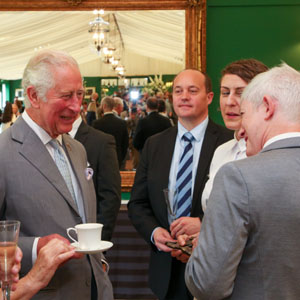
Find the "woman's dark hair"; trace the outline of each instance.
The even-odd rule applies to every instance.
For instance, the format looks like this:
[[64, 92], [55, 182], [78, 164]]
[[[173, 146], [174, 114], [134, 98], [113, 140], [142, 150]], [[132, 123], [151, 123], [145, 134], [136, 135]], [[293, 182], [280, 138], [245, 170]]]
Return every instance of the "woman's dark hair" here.
[[12, 108], [12, 104], [9, 102], [7, 102], [5, 107], [4, 110], [2, 118], [2, 122], [5, 123], [10, 122], [12, 119], [12, 115], [13, 113]]

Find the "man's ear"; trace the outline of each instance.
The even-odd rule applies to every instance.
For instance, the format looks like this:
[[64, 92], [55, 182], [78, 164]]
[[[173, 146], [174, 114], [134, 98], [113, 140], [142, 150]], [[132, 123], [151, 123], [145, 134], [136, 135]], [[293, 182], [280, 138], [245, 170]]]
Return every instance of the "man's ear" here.
[[274, 115], [277, 108], [277, 101], [273, 98], [268, 95], [265, 95], [263, 99], [263, 103], [265, 115], [265, 120], [270, 120]]
[[209, 92], [207, 95], [207, 100], [208, 100], [207, 104], [210, 105], [213, 99], [214, 95], [214, 93], [213, 92]]
[[39, 108], [40, 103], [40, 99], [37, 94], [36, 90], [34, 86], [29, 86], [26, 91], [27, 95], [28, 98], [31, 104], [31, 107], [35, 108]]

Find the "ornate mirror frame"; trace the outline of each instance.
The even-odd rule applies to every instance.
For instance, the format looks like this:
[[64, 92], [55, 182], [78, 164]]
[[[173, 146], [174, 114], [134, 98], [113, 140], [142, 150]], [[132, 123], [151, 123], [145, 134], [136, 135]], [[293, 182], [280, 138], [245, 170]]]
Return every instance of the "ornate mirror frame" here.
[[185, 10], [185, 19], [186, 24], [185, 28], [186, 48], [186, 68], [197, 68], [203, 71], [206, 71], [206, 0], [108, 0], [38, 0], [13, 0], [15, 1], [0, 0], [0, 11], [43, 11], [56, 10], [63, 11], [74, 10], [81, 11], [92, 10], [98, 7], [107, 10]]

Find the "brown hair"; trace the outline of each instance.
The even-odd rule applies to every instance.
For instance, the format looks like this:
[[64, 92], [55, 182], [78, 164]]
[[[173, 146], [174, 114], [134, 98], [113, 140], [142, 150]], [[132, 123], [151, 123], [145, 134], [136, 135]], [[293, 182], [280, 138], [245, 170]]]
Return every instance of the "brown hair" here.
[[158, 108], [158, 101], [156, 97], [149, 97], [146, 102], [147, 107], [151, 110], [157, 110]]
[[11, 103], [7, 101], [4, 110], [2, 118], [2, 122], [5, 123], [11, 122], [13, 113], [12, 107], [12, 103]]
[[221, 80], [227, 74], [237, 75], [247, 83], [248, 83], [257, 75], [268, 70], [268, 68], [265, 64], [255, 59], [251, 58], [249, 59], [243, 59], [235, 61], [229, 64], [221, 71], [221, 76], [222, 74]]

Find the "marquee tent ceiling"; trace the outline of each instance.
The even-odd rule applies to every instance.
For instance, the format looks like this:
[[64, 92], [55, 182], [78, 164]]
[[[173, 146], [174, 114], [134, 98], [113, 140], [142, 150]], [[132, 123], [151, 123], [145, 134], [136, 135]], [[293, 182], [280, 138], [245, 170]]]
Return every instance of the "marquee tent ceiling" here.
[[[49, 48], [62, 50], [68, 52], [77, 60], [84, 76], [111, 76], [115, 74], [108, 65], [103, 66], [99, 57], [91, 50], [90, 35], [88, 31], [89, 27], [88, 23], [96, 17], [90, 12], [63, 12], [58, 11], [54, 12], [0, 12], [0, 79], [20, 79], [28, 59], [34, 54], [35, 48]], [[114, 12], [124, 43], [123, 60], [126, 70], [126, 75], [136, 75], [176, 73], [184, 67], [185, 53], [185, 16], [184, 11], [173, 10], [161, 11], [120, 11]]]

